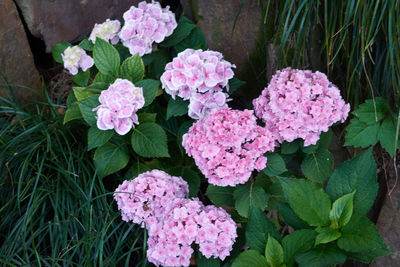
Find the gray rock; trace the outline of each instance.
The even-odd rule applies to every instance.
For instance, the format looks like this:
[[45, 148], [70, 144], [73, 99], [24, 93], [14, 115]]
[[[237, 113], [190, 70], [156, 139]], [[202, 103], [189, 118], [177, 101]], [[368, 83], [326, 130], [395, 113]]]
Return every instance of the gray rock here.
[[130, 8], [143, 0], [98, 0], [94, 1], [90, 0], [15, 0], [22, 12], [25, 21], [31, 33], [36, 37], [43, 39], [46, 45], [46, 51], [50, 53], [52, 45], [66, 41], [76, 41], [82, 39], [90, 33], [95, 23], [103, 23], [107, 18], [114, 19], [121, 19], [123, 13]]
[[[35, 68], [33, 56], [22, 24], [15, 5], [12, 0], [1, 0], [0, 17], [0, 72], [6, 79], [9, 84], [16, 84], [12, 86], [13, 92], [17, 98], [23, 102], [26, 102], [36, 97], [36, 94], [29, 90], [15, 85], [22, 85], [33, 89], [41, 93], [42, 88], [40, 78], [37, 69]], [[5, 82], [2, 76], [0, 79], [1, 89], [6, 89]], [[0, 95], [5, 96], [6, 94], [4, 90], [0, 90]]]

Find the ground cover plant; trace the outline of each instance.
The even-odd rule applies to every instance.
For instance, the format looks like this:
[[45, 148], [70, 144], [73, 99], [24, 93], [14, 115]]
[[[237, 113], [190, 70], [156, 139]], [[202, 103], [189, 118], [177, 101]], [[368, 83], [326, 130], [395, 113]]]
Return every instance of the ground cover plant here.
[[[399, 124], [386, 99], [377, 97], [351, 109], [341, 95], [339, 89], [326, 74], [316, 71], [288, 68], [279, 69], [253, 102], [251, 109], [236, 110], [229, 107], [233, 92], [245, 83], [234, 77], [234, 65], [224, 59], [222, 53], [208, 50], [204, 36], [198, 27], [183, 15], [177, 16], [156, 2], [148, 3], [143, 2], [124, 13], [124, 23], [109, 20], [95, 25], [91, 35], [77, 45], [62, 43], [53, 47], [54, 59], [65, 66], [77, 84], [68, 98], [65, 115], [50, 101], [33, 116], [4, 98], [2, 111], [1, 170], [4, 196], [0, 211], [10, 219], [0, 223], [3, 245], [0, 251], [0, 261], [10, 265], [92, 265], [145, 265], [149, 262], [159, 266], [281, 266], [330, 266], [354, 260], [366, 263], [393, 252], [384, 242], [375, 226], [366, 216], [378, 193], [377, 168], [371, 147], [379, 142], [395, 161], [399, 134]], [[362, 147], [355, 156], [334, 169], [334, 157], [328, 149], [332, 139], [332, 128], [346, 121], [349, 115], [353, 117], [346, 129], [345, 146]]]

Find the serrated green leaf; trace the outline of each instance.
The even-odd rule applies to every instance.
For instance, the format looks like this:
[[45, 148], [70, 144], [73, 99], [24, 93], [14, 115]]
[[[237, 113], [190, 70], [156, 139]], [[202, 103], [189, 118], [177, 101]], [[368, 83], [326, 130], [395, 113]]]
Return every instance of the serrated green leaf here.
[[194, 28], [196, 28], [196, 25], [190, 20], [183, 15], [181, 15], [180, 19], [179, 19], [177, 27], [172, 34], [168, 37], [162, 42], [159, 44], [164, 47], [169, 47], [174, 46], [181, 42], [184, 39], [189, 36], [189, 35]]
[[90, 69], [85, 70], [87, 71], [78, 70], [80, 71], [75, 75], [72, 76], [72, 80], [77, 84], [80, 86], [87, 86], [90, 76]]
[[195, 49], [201, 49], [206, 50], [207, 48], [207, 43], [204, 35], [202, 31], [197, 27], [195, 27], [185, 39], [184, 39], [174, 47], [177, 54], [181, 52], [188, 48]]
[[328, 195], [319, 187], [315, 184], [310, 181], [305, 180], [301, 179], [279, 178], [281, 183], [284, 194], [290, 206], [298, 216], [312, 226], [326, 226], [329, 222], [329, 211], [331, 207], [331, 202]]
[[102, 146], [97, 148], [94, 155], [94, 161], [99, 177], [103, 177], [116, 172], [120, 170], [126, 166], [129, 160], [129, 155], [126, 149], [120, 146], [111, 143], [107, 143]]
[[242, 81], [236, 78], [233, 78], [228, 81], [229, 89], [228, 94], [231, 95], [238, 89], [245, 84], [247, 83], [244, 81]]
[[331, 227], [323, 227], [321, 228], [317, 228], [316, 230], [318, 233], [316, 237], [315, 244], [315, 246], [322, 244], [328, 243], [338, 239], [341, 235], [341, 234], [338, 230], [330, 228]]
[[254, 205], [262, 210], [266, 209], [268, 202], [268, 196], [265, 192], [263, 188], [252, 184], [247, 184], [243, 185], [238, 185], [235, 190], [233, 194], [235, 199], [235, 207], [240, 215], [247, 218], [249, 213], [250, 205]]
[[283, 219], [284, 222], [295, 229], [302, 229], [309, 228], [311, 227], [307, 225], [307, 223], [297, 216], [297, 214], [292, 210], [288, 204], [284, 203], [280, 202], [282, 203], [279, 203], [278, 208], [280, 214]]
[[295, 257], [296, 261], [299, 265], [299, 267], [329, 267], [335, 264], [343, 264], [346, 260], [346, 255], [344, 252], [332, 245], [326, 245], [324, 246], [319, 246], [307, 252], [300, 254]]
[[355, 191], [354, 198], [354, 212], [362, 215], [367, 213], [373, 204], [377, 194], [378, 188], [378, 184], [376, 180], [376, 164], [372, 152], [372, 147], [351, 159], [342, 163], [339, 167], [335, 169], [327, 184], [326, 191], [332, 200], [335, 200], [342, 196]]
[[381, 145], [390, 155], [393, 158], [395, 154], [396, 148], [395, 150], [396, 133], [396, 129], [392, 119], [389, 115], [383, 122], [381, 126], [378, 134], [378, 138]]
[[86, 38], [84, 39], [77, 45], [81, 48], [88, 51], [92, 51], [94, 46], [94, 45], [91, 41]]
[[140, 124], [134, 129], [131, 140], [132, 146], [134, 151], [141, 156], [146, 157], [169, 157], [168, 149], [167, 144], [167, 138], [166, 134], [162, 128], [156, 123], [146, 122], [147, 123]]
[[93, 95], [78, 102], [79, 107], [82, 115], [85, 121], [91, 126], [96, 125], [97, 120], [95, 116], [96, 116], [96, 112], [92, 110], [94, 109], [94, 108], [100, 105], [98, 98], [99, 98], [99, 95]]
[[337, 242], [338, 246], [342, 249], [351, 252], [360, 252], [368, 250], [379, 249], [387, 248], [374, 224], [364, 216], [354, 214], [349, 222], [344, 226], [342, 230], [342, 234], [341, 238]]
[[306, 156], [301, 165], [301, 169], [306, 178], [319, 183], [323, 183], [331, 174], [333, 170], [334, 166], [333, 156], [328, 150], [324, 149], [318, 149], [315, 153], [311, 153]]
[[353, 201], [355, 192], [344, 195], [344, 196], [341, 197], [334, 201], [329, 216], [333, 227], [337, 229], [337, 228], [341, 228], [348, 223], [353, 213]]
[[154, 113], [141, 113], [136, 115], [138, 115], [138, 118], [139, 124], [146, 122], [155, 122], [156, 120], [156, 115], [158, 114]]
[[209, 184], [207, 189], [206, 194], [210, 200], [211, 200], [214, 205], [221, 207], [226, 205], [227, 206], [233, 207], [235, 203], [233, 195], [233, 193], [235, 189], [236, 188], [228, 186], [222, 187], [216, 186]]
[[268, 262], [271, 266], [272, 267], [280, 267], [283, 262], [284, 258], [284, 254], [283, 249], [281, 245], [277, 240], [270, 236], [269, 235], [265, 250], [265, 256]]
[[277, 240], [281, 240], [281, 237], [273, 222], [271, 222], [263, 211], [257, 207], [252, 206], [250, 210], [249, 218], [248, 223], [245, 234], [247, 243], [251, 249], [254, 249], [261, 253], [264, 253], [268, 238], [269, 234]]
[[142, 60], [139, 54], [135, 54], [135, 55], [128, 58], [124, 60], [124, 61], [121, 65], [120, 70], [120, 74], [121, 78], [127, 79], [132, 82], [135, 83], [143, 79], [145, 68], [144, 70], [144, 65]]
[[349, 146], [360, 147], [365, 148], [371, 145], [375, 145], [378, 141], [378, 135], [380, 127], [378, 123], [369, 125], [354, 117], [346, 129], [345, 146]]
[[374, 102], [372, 99], [368, 99], [364, 102], [366, 103], [361, 104], [357, 110], [353, 111], [353, 114], [358, 117], [361, 121], [367, 124], [372, 125], [377, 123], [381, 120], [382, 120], [388, 110], [388, 106], [386, 102], [383, 98], [377, 97], [376, 99], [375, 97], [376, 113], [376, 117], [375, 114]]
[[98, 70], [105, 75], [110, 76], [118, 76], [118, 74], [120, 63], [120, 57], [118, 52], [112, 45], [100, 38], [96, 38], [96, 41], [93, 48], [93, 56], [94, 62]]
[[284, 261], [288, 267], [294, 266], [294, 259], [295, 255], [305, 252], [313, 247], [315, 238], [317, 233], [313, 230], [305, 229], [297, 230], [288, 235], [284, 237], [282, 241], [282, 245], [284, 250]]
[[176, 98], [175, 100], [171, 98], [168, 103], [167, 109], [167, 113], [166, 118], [167, 120], [172, 117], [176, 116], [180, 116], [186, 114], [187, 114], [188, 110], [189, 101], [186, 101], [180, 98]]
[[144, 107], [145, 107], [151, 104], [155, 98], [157, 94], [158, 89], [160, 85], [160, 82], [156, 80], [149, 79], [145, 79], [135, 83], [135, 86], [144, 88], [143, 89], [143, 94], [145, 101]]
[[259, 251], [253, 250], [249, 250], [245, 251], [240, 254], [239, 255], [234, 262], [233, 261], [232, 267], [264, 267], [268, 266], [268, 264], [267, 259], [258, 252]]
[[94, 93], [88, 90], [84, 87], [74, 87], [72, 88], [75, 96], [78, 101], [81, 101], [91, 96], [95, 95]]
[[266, 154], [267, 158], [267, 165], [265, 169], [263, 169], [263, 172], [267, 175], [271, 176], [275, 176], [283, 173], [286, 171], [287, 171], [285, 162], [284, 161], [282, 157], [277, 153], [268, 153]]
[[71, 44], [67, 42], [62, 42], [64, 43], [59, 43], [53, 46], [52, 49], [52, 55], [54, 59], [57, 63], [63, 64], [62, 56], [61, 55], [64, 51], [66, 48], [71, 46]]
[[104, 82], [94, 82], [87, 87], [88, 91], [93, 92], [101, 93], [101, 91], [108, 89], [110, 85], [108, 83]]
[[82, 115], [79, 107], [77, 103], [72, 104], [74, 105], [69, 106], [65, 113], [64, 117], [63, 124], [65, 124], [68, 122], [73, 120], [82, 118]]
[[152, 169], [137, 160], [135, 163], [133, 163], [124, 176], [124, 179], [129, 180], [136, 178], [139, 174], [146, 172], [151, 170]]
[[100, 82], [108, 84], [108, 85], [113, 83], [116, 79], [116, 77], [110, 75], [106, 75], [100, 72], [98, 72], [95, 77], [93, 81], [93, 83], [98, 83]]
[[114, 132], [113, 130], [106, 130], [106, 131], [98, 129], [96, 126], [93, 126], [89, 128], [88, 135], [88, 150], [101, 146], [108, 142], [111, 138], [113, 136]]

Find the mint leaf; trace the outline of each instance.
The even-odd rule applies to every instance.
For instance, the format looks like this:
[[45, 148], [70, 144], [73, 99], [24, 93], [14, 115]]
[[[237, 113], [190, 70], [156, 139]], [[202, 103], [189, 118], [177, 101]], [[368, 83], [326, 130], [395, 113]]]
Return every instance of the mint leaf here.
[[118, 52], [112, 45], [100, 38], [96, 38], [96, 41], [93, 48], [93, 57], [95, 65], [102, 74], [112, 76], [117, 76], [120, 64], [120, 57]]
[[333, 170], [334, 166], [333, 155], [326, 149], [317, 149], [316, 152], [308, 154], [303, 161], [301, 167], [303, 174], [309, 179], [316, 182], [323, 183], [331, 174]]
[[168, 149], [167, 144], [167, 138], [166, 134], [162, 128], [156, 123], [146, 122], [147, 123], [140, 124], [134, 129], [131, 140], [131, 143], [134, 151], [141, 156], [146, 157], [169, 157]]
[[135, 83], [143, 79], [144, 73], [145, 71], [143, 62], [139, 54], [136, 54], [132, 56], [125, 59], [120, 68], [120, 74], [121, 78], [127, 79], [132, 82]]
[[262, 210], [266, 209], [268, 202], [268, 196], [265, 192], [263, 188], [252, 184], [246, 184], [244, 185], [238, 185], [235, 190], [233, 195], [235, 199], [235, 207], [239, 214], [244, 217], [248, 217], [249, 210], [251, 205], [254, 205]]

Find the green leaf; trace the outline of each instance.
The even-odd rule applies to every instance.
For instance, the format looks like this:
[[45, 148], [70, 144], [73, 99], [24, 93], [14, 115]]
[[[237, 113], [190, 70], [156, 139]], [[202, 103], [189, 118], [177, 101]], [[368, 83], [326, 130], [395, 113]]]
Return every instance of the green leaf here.
[[167, 113], [166, 118], [167, 120], [172, 117], [177, 116], [179, 116], [187, 114], [188, 110], [189, 101], [186, 101], [180, 98], [176, 98], [175, 100], [171, 98], [168, 103], [167, 109]]
[[339, 167], [335, 169], [327, 184], [326, 191], [332, 200], [336, 200], [340, 197], [355, 191], [354, 198], [354, 212], [362, 215], [367, 213], [373, 204], [377, 195], [378, 188], [378, 184], [376, 180], [376, 171], [377, 173], [376, 164], [372, 152], [372, 147], [351, 159], [342, 163]]
[[356, 214], [354, 214], [349, 222], [344, 226], [342, 230], [342, 234], [341, 238], [337, 241], [338, 247], [342, 249], [351, 252], [360, 252], [368, 250], [379, 249], [387, 248], [374, 224], [364, 216], [360, 216]]
[[295, 229], [299, 229], [310, 228], [310, 226], [308, 226], [306, 222], [299, 218], [296, 213], [292, 210], [288, 204], [280, 202], [278, 206], [279, 213], [283, 219], [284, 222]]
[[276, 177], [268, 176], [263, 172], [259, 172], [255, 179], [254, 185], [262, 187], [267, 194], [268, 196], [268, 202], [267, 209], [270, 210], [277, 210], [280, 202], [285, 201], [280, 183]]
[[378, 134], [378, 138], [382, 147], [389, 153], [392, 158], [394, 157], [396, 149], [395, 147], [396, 135], [396, 129], [392, 120], [391, 116], [388, 116], [383, 122], [381, 126]]
[[159, 44], [164, 47], [169, 47], [174, 46], [181, 42], [184, 39], [189, 36], [189, 35], [194, 28], [196, 28], [196, 25], [190, 20], [183, 15], [181, 15], [177, 27], [172, 34], [168, 37], [162, 42]]
[[238, 89], [245, 84], [247, 83], [236, 78], [233, 78], [228, 81], [229, 87], [229, 89], [228, 94], [231, 95]]
[[118, 52], [118, 53], [120, 57], [121, 62], [122, 62], [126, 59], [131, 56], [131, 54], [128, 48], [121, 43], [119, 43], [115, 45], [114, 46]]
[[281, 153], [284, 154], [291, 154], [295, 153], [299, 149], [299, 145], [300, 139], [297, 139], [292, 142], [286, 142], [286, 141], [281, 144]]
[[284, 161], [282, 157], [277, 153], [268, 153], [266, 154], [267, 158], [267, 165], [265, 169], [263, 169], [263, 172], [267, 175], [271, 176], [275, 176], [283, 173], [286, 171], [287, 171], [285, 162]]
[[93, 48], [93, 57], [95, 65], [102, 74], [110, 76], [118, 76], [118, 72], [120, 64], [120, 57], [118, 52], [112, 45], [100, 38], [96, 38], [96, 41]]
[[232, 264], [232, 267], [264, 267], [268, 266], [268, 264], [267, 259], [258, 252], [259, 251], [253, 250], [248, 250], [241, 253]]
[[220, 261], [219, 259], [211, 258], [207, 258], [199, 252], [197, 255], [198, 255], [198, 259], [197, 264], [198, 267], [219, 267], [220, 265]]
[[79, 70], [79, 72], [77, 74], [72, 76], [72, 80], [77, 84], [80, 86], [87, 86], [90, 76], [90, 69], [89, 69], [85, 71]]
[[369, 125], [363, 122], [356, 118], [353, 118], [346, 129], [345, 146], [349, 146], [360, 147], [364, 148], [369, 146], [374, 145], [378, 142], [379, 124], [371, 124]]
[[110, 75], [106, 75], [100, 72], [98, 72], [95, 77], [93, 81], [93, 83], [98, 83], [100, 82], [108, 84], [112, 84], [116, 79], [115, 77]]
[[87, 89], [88, 91], [93, 92], [101, 93], [101, 91], [108, 89], [110, 85], [108, 83], [104, 82], [94, 82], [88, 86]]
[[267, 242], [269, 234], [276, 239], [281, 241], [281, 237], [273, 222], [271, 222], [263, 211], [257, 207], [253, 206], [250, 210], [249, 218], [247, 227], [245, 235], [246, 235], [246, 240], [250, 248], [256, 250], [261, 253], [265, 253], [265, 249]]
[[128, 58], [121, 64], [120, 70], [120, 74], [121, 78], [127, 79], [132, 82], [135, 83], [143, 79], [145, 68], [144, 70], [144, 65], [142, 60], [139, 54], [135, 54], [135, 55]]
[[113, 130], [106, 130], [106, 131], [98, 129], [96, 126], [93, 126], [89, 128], [88, 135], [88, 150], [101, 146], [108, 142], [111, 138], [113, 136], [114, 132]]
[[141, 113], [136, 115], [138, 115], [138, 117], [139, 125], [140, 123], [149, 122], [155, 122], [156, 120], [156, 115], [158, 114], [154, 113]]
[[151, 170], [152, 169], [137, 160], [135, 163], [133, 163], [124, 176], [124, 179], [129, 180], [136, 178], [139, 174], [146, 172]]
[[[94, 95], [95, 94], [90, 91], [86, 89], [88, 88], [82, 87], [73, 87], [74, 94], [77, 100], [80, 101], [81, 101], [89, 97]], [[98, 95], [97, 96], [98, 98]]]
[[217, 206], [221, 207], [226, 205], [227, 206], [233, 207], [235, 203], [234, 201], [233, 194], [235, 189], [236, 188], [227, 186], [223, 187], [216, 186], [209, 184], [207, 189], [206, 194], [213, 204]]
[[160, 82], [156, 80], [149, 79], [145, 79], [135, 83], [135, 86], [144, 88], [143, 89], [143, 94], [145, 101], [144, 107], [145, 107], [151, 104], [155, 98], [157, 94], [160, 84]]
[[280, 267], [283, 262], [284, 258], [284, 254], [283, 249], [281, 245], [277, 240], [270, 236], [269, 235], [265, 250], [265, 255], [268, 262], [272, 267]]
[[94, 162], [98, 173], [100, 177], [103, 177], [116, 172], [120, 170], [126, 166], [129, 160], [129, 155], [126, 149], [117, 145], [111, 143], [107, 143], [102, 146], [97, 148], [94, 155]]
[[353, 192], [345, 195], [339, 198], [333, 203], [332, 208], [329, 215], [332, 225], [335, 229], [340, 228], [341, 228], [349, 222], [351, 217], [353, 213], [353, 200], [355, 192]]
[[362, 251], [363, 252], [348, 252], [346, 253], [350, 259], [352, 259], [365, 263], [370, 263], [376, 258], [386, 256], [391, 254], [395, 252], [386, 246], [385, 248], [384, 248], [380, 248]]
[[188, 184], [189, 186], [189, 197], [196, 197], [200, 188], [201, 179], [198, 173], [189, 168], [181, 167], [177, 167], [170, 169], [167, 171], [170, 175], [182, 177]]
[[207, 48], [207, 43], [204, 35], [202, 31], [197, 27], [195, 27], [190, 33], [188, 37], [184, 39], [174, 47], [177, 53], [179, 53], [183, 51], [188, 48], [197, 49], [201, 49], [206, 50]]
[[67, 42], [62, 42], [64, 43], [59, 43], [53, 46], [52, 49], [52, 55], [54, 59], [57, 63], [59, 63], [63, 64], [62, 56], [61, 55], [65, 50], [66, 48], [71, 46], [71, 44]]
[[91, 41], [86, 38], [84, 39], [77, 45], [81, 48], [88, 51], [92, 51], [94, 46], [94, 45]]
[[238, 185], [235, 190], [233, 195], [235, 199], [235, 207], [239, 214], [244, 217], [248, 217], [250, 206], [254, 205], [262, 210], [266, 209], [268, 202], [268, 196], [265, 192], [263, 188], [256, 186], [252, 184], [246, 184], [244, 185]]
[[285, 260], [284, 261], [287, 265], [289, 267], [294, 265], [294, 259], [295, 255], [305, 252], [313, 247], [315, 238], [317, 233], [313, 230], [305, 229], [297, 230], [288, 235], [284, 237], [282, 241], [282, 245], [284, 250], [284, 256]]
[[141, 156], [146, 157], [169, 157], [168, 149], [167, 144], [167, 138], [166, 134], [162, 128], [156, 123], [146, 122], [147, 123], [140, 124], [134, 129], [131, 140], [132, 146], [135, 152]]
[[316, 152], [318, 148], [323, 149], [328, 149], [331, 143], [333, 133], [331, 129], [330, 129], [326, 132], [321, 133], [320, 138], [316, 144], [315, 145], [303, 146], [302, 147], [302, 151], [307, 154], [315, 153]]
[[99, 95], [93, 95], [83, 100], [78, 102], [79, 107], [82, 115], [85, 121], [91, 126], [96, 125], [97, 121], [96, 116], [96, 112], [92, 110], [99, 105], [100, 105], [98, 98], [99, 98]]
[[319, 246], [307, 252], [300, 254], [296, 256], [296, 261], [299, 265], [299, 267], [329, 267], [335, 264], [343, 264], [346, 260], [346, 254], [342, 251], [332, 245], [326, 245], [324, 246]]
[[323, 244], [331, 242], [338, 239], [341, 235], [341, 234], [338, 230], [330, 228], [331, 227], [323, 227], [321, 228], [317, 228], [316, 230], [318, 233], [317, 237], [316, 235], [315, 246], [316, 246], [319, 244]]
[[301, 179], [279, 178], [281, 183], [284, 194], [290, 206], [298, 216], [312, 226], [326, 226], [329, 222], [329, 211], [331, 207], [331, 202], [328, 195], [318, 186], [310, 181], [305, 180]]
[[333, 156], [328, 150], [324, 149], [318, 149], [315, 153], [307, 154], [301, 165], [302, 171], [306, 178], [319, 183], [323, 183], [331, 174], [333, 170], [334, 166]]
[[375, 110], [373, 100], [371, 99], [366, 100], [365, 103], [361, 104], [357, 110], [353, 111], [353, 114], [357, 117], [363, 122], [370, 125], [376, 124], [378, 122], [383, 119], [388, 110], [388, 106], [386, 102], [383, 98], [377, 97], [375, 100], [376, 109], [377, 121], [375, 115]]
[[65, 113], [64, 118], [64, 119], [63, 123], [65, 124], [68, 122], [73, 120], [82, 118], [82, 115], [80, 109], [78, 105], [78, 103], [74, 103], [73, 105], [69, 106]]

